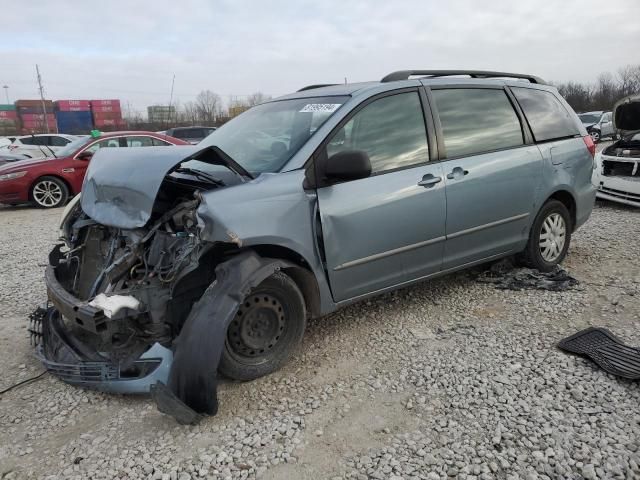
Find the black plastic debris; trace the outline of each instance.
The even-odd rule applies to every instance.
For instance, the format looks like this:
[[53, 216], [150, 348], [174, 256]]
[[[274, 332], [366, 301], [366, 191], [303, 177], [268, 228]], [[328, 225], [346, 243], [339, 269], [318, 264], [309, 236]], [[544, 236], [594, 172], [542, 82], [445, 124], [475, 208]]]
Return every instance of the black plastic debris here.
[[508, 259], [504, 259], [491, 265], [490, 268], [482, 272], [477, 276], [476, 280], [482, 283], [490, 283], [495, 285], [495, 288], [503, 290], [521, 290], [530, 289], [554, 291], [566, 291], [579, 284], [579, 281], [570, 275], [567, 271], [557, 265], [552, 272], [543, 272], [533, 269], [515, 266], [512, 260]]
[[631, 347], [626, 345], [606, 328], [590, 327], [566, 338], [558, 343], [558, 347], [562, 350], [589, 358], [607, 372], [617, 376], [633, 380], [640, 380], [640, 348]]
[[254, 287], [278, 270], [292, 266], [286, 261], [260, 257], [253, 252], [246, 252], [235, 256], [217, 266], [215, 271], [216, 279], [207, 289], [201, 298], [193, 307], [175, 344], [175, 354], [167, 386], [159, 383], [152, 388], [151, 394], [160, 411], [175, 418], [179, 423], [194, 424], [204, 415], [215, 415], [218, 410], [217, 387], [217, 369], [225, 342], [227, 328], [244, 299]]

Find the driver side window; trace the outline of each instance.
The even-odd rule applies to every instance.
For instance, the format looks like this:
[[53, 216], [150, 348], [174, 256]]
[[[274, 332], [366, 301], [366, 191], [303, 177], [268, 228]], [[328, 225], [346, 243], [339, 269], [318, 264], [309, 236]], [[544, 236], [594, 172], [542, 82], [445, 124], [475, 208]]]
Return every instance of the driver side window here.
[[428, 147], [426, 129], [421, 103], [417, 92], [409, 92], [383, 97], [367, 105], [354, 115], [333, 137], [327, 146], [327, 155], [331, 156], [342, 151], [357, 150], [366, 152], [369, 156], [373, 173], [377, 173], [418, 164], [428, 161]]

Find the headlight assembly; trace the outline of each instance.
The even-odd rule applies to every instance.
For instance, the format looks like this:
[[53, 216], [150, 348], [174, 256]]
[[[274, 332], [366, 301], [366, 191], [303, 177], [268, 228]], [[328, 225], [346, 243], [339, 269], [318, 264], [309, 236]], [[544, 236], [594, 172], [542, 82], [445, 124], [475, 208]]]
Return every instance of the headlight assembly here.
[[13, 179], [20, 178], [26, 175], [28, 171], [20, 171], [18, 172], [14, 172], [0, 175], [0, 181], [12, 180]]

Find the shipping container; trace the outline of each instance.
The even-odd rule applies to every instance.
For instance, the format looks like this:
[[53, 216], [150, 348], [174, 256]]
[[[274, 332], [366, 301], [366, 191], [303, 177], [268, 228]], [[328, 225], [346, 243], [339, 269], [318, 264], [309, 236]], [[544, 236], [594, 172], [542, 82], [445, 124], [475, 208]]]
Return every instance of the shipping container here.
[[16, 106], [12, 104], [0, 104], [0, 111], [14, 111], [16, 110]]
[[91, 106], [89, 100], [59, 100], [55, 102], [55, 109], [58, 111], [89, 111]]
[[9, 110], [0, 110], [0, 119], [17, 119], [18, 115], [16, 111], [14, 109], [13, 111]]
[[[45, 117], [46, 116], [41, 113], [37, 113], [33, 114], [21, 114], [20, 117], [23, 121], [43, 121]], [[47, 112], [46, 117], [49, 121], [54, 121], [55, 123], [55, 115], [52, 113], [48, 113]]]
[[[36, 100], [18, 100], [15, 102], [15, 106], [19, 108], [20, 107], [40, 107], [41, 109], [43, 101], [39, 99]], [[53, 107], [53, 102], [50, 100], [44, 100], [45, 107]]]
[[119, 106], [92, 106], [91, 110], [94, 112], [99, 113], [121, 113], [121, 110]]
[[116, 99], [108, 99], [106, 100], [91, 100], [90, 102], [92, 107], [109, 106], [113, 106], [118, 108], [119, 110], [120, 106], [120, 100]]
[[[20, 115], [27, 114], [42, 114], [43, 112], [43, 108], [40, 104], [40, 106], [32, 107], [18, 107], [18, 112]], [[53, 106], [45, 106], [45, 109], [46, 113], [53, 113], [54, 111]]]
[[97, 121], [102, 120], [117, 120], [122, 118], [122, 116], [120, 112], [95, 112], [94, 110], [93, 114], [93, 118]]
[[121, 119], [102, 119], [96, 120], [95, 119], [94, 124], [96, 128], [105, 127], [126, 127], [126, 123], [123, 119], [119, 118]]
[[93, 128], [93, 119], [90, 111], [59, 111], [55, 113], [59, 133], [74, 134], [88, 134]]

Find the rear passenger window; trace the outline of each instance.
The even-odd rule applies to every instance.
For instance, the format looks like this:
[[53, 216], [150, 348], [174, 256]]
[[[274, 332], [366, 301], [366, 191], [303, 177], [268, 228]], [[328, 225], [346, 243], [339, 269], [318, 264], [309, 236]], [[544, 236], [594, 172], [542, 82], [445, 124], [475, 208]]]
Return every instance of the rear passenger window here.
[[65, 146], [68, 142], [69, 144], [69, 140], [63, 137], [56, 137], [52, 136], [54, 137], [50, 137], [50, 145], [53, 146], [60, 147]]
[[327, 146], [327, 155], [330, 156], [341, 151], [352, 150], [363, 150], [369, 155], [373, 173], [409, 166], [428, 161], [428, 146], [422, 106], [417, 91], [384, 97], [370, 103], [352, 117], [345, 126], [338, 131]]
[[432, 91], [443, 132], [446, 154], [448, 158], [478, 154], [491, 151], [523, 145], [523, 135], [520, 122], [505, 92], [498, 89], [437, 89]]
[[153, 146], [167, 146], [172, 144], [156, 138], [152, 138]]
[[144, 136], [135, 136], [131, 137], [126, 137], [126, 141], [127, 147], [144, 147], [153, 146], [153, 138]]
[[516, 87], [511, 88], [528, 121], [536, 141], [540, 142], [550, 140], [569, 137], [579, 135], [579, 131], [575, 120], [557, 98], [551, 93], [546, 91], [528, 88]]

